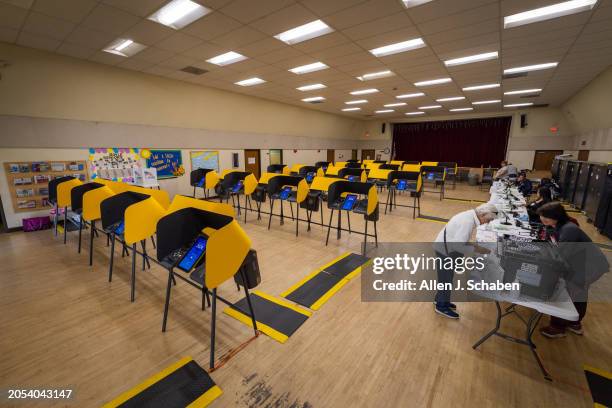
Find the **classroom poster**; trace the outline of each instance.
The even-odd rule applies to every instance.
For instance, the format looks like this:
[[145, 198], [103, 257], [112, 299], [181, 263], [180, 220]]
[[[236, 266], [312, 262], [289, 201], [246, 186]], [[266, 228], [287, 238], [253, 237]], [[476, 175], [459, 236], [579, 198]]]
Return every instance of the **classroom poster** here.
[[200, 168], [217, 170], [215, 171], [219, 172], [219, 151], [190, 151], [191, 165], [191, 169], [194, 170]]
[[138, 148], [89, 148], [89, 158], [88, 162], [92, 179], [99, 178], [129, 183], [133, 183], [133, 169], [142, 167], [142, 163]]
[[157, 172], [157, 178], [160, 179], [175, 178], [184, 175], [185, 171], [182, 162], [182, 155], [180, 150], [154, 150], [150, 149], [150, 155], [147, 159], [146, 163], [148, 168], [155, 168]]

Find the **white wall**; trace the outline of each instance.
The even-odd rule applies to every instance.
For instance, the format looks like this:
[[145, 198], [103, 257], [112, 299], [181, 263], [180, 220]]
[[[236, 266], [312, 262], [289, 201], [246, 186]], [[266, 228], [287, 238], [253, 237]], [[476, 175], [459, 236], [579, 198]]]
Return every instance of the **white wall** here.
[[313, 165], [317, 162], [322, 161], [326, 161], [327, 157], [327, 150], [325, 149], [310, 150], [300, 149], [283, 149], [283, 163], [291, 167], [296, 164], [309, 165]]

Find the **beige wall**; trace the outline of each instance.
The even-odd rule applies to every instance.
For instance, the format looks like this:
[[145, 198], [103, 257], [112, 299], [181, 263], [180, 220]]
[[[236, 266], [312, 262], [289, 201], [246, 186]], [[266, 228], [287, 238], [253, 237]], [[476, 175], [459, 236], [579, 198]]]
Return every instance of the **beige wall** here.
[[252, 97], [123, 69], [80, 60], [36, 50], [0, 43], [0, 55], [11, 64], [3, 70], [0, 82], [0, 114], [34, 117], [72, 119], [78, 120], [215, 130], [253, 134], [265, 134], [338, 139], [356, 139], [363, 131], [363, 121]]
[[562, 111], [577, 134], [584, 133], [599, 129], [612, 129], [612, 67], [610, 67], [589, 83], [589, 84], [574, 95], [566, 102], [562, 106]]

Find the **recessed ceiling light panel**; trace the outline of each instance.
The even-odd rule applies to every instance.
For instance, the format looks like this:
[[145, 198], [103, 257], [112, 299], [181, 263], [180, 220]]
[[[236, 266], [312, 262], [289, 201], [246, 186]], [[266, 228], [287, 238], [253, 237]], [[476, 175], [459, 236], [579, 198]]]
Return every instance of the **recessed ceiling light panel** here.
[[321, 89], [326, 88], [326, 85], [319, 83], [318, 84], [314, 84], [306, 85], [296, 88], [297, 90], [304, 91], [308, 91]]
[[504, 92], [504, 95], [515, 95], [530, 94], [539, 93], [543, 90], [539, 88], [534, 88], [532, 89], [516, 90], [512, 91]]
[[471, 111], [474, 109], [471, 107], [467, 107], [463, 108], [456, 108], [448, 110], [451, 112], [460, 112], [467, 111]]
[[396, 103], [393, 103], [385, 104], [384, 107], [393, 107], [404, 106], [407, 104], [404, 102], [400, 102]]
[[274, 37], [283, 42], [290, 45], [295, 44], [317, 37], [333, 32], [334, 30], [321, 20], [316, 20], [311, 22], [294, 28], [274, 36]]
[[124, 38], [122, 39], [118, 39], [113, 42], [103, 49], [104, 52], [110, 53], [124, 57], [130, 57], [136, 54], [146, 48], [146, 46], [135, 42], [133, 40]]
[[236, 82], [235, 84], [241, 86], [251, 86], [261, 84], [267, 82], [264, 80], [256, 77], [252, 77], [254, 78], [251, 78]]
[[299, 75], [317, 71], [329, 68], [327, 65], [321, 62], [316, 62], [314, 63], [296, 67], [291, 69], [289, 69], [289, 71]]
[[454, 97], [448, 97], [436, 99], [436, 102], [445, 102], [454, 101], [463, 100], [466, 98], [463, 96], [456, 96]]
[[458, 58], [447, 60], [443, 62], [447, 66], [455, 66], [484, 61], [496, 59], [498, 58], [498, 52], [498, 51], [485, 53], [469, 56]]
[[345, 102], [345, 104], [350, 105], [363, 104], [368, 102], [368, 100], [362, 99], [360, 100], [353, 100]]
[[362, 109], [358, 107], [352, 107], [350, 108], [345, 108], [341, 110], [347, 112], [354, 111], [358, 111]]
[[373, 49], [369, 50], [370, 53], [377, 57], [381, 57], [395, 54], [421, 48], [426, 46], [422, 38], [417, 38], [401, 42], [391, 44]]
[[381, 71], [372, 73], [365, 74], [356, 78], [360, 80], [360, 81], [364, 81], [376, 79], [393, 76], [395, 75], [392, 71], [388, 70], [383, 70], [385, 71]]
[[358, 90], [350, 92], [351, 95], [363, 95], [368, 94], [375, 93], [379, 92], [379, 90], [374, 88], [369, 88], [371, 89], [366, 89]]
[[181, 29], [198, 19], [210, 13], [211, 10], [201, 5], [190, 0], [172, 0], [149, 17], [148, 19], [177, 30]]
[[417, 6], [431, 2], [432, 0], [402, 0], [403, 3], [406, 8], [409, 8]]
[[547, 20], [564, 16], [590, 10], [594, 7], [598, 0], [573, 0], [559, 3], [519, 13], [504, 17], [504, 28], [510, 28]]
[[531, 102], [527, 103], [518, 103], [510, 104], [506, 104], [503, 106], [507, 108], [518, 107], [524, 107], [531, 106], [534, 104]]
[[325, 100], [326, 99], [322, 96], [317, 96], [313, 97], [310, 97], [302, 99], [303, 102], [313, 102]]
[[420, 110], [437, 109], [442, 107], [442, 105], [427, 105], [429, 106], [423, 106], [417, 108]]
[[247, 57], [238, 53], [233, 51], [229, 51], [229, 52], [216, 56], [210, 59], [206, 60], [209, 63], [220, 66], [223, 66], [231, 64], [242, 61], [247, 59]]
[[383, 113], [390, 113], [395, 111], [392, 109], [385, 109], [383, 110], [377, 110], [374, 112], [378, 114]]
[[486, 84], [470, 86], [462, 88], [463, 91], [473, 91], [487, 89], [491, 89], [500, 87], [500, 83], [496, 83], [492, 84]]
[[448, 83], [449, 83], [453, 80], [450, 78], [440, 78], [431, 80], [423, 81], [422, 81], [414, 83], [414, 85], [420, 87], [436, 85]]
[[547, 69], [554, 68], [559, 64], [556, 62], [551, 62], [549, 63], [545, 63], [525, 66], [515, 67], [504, 70], [504, 74], [511, 74], [528, 72]]
[[396, 96], [397, 99], [402, 99], [413, 98], [423, 96], [426, 94], [419, 92], [417, 93], [404, 94]]
[[477, 105], [492, 104], [501, 103], [501, 100], [485, 100], [481, 101], [476, 101], [472, 102], [473, 105]]
[[414, 116], [418, 115], [422, 115], [426, 113], [422, 111], [415, 111], [413, 112], [406, 112], [405, 115]]

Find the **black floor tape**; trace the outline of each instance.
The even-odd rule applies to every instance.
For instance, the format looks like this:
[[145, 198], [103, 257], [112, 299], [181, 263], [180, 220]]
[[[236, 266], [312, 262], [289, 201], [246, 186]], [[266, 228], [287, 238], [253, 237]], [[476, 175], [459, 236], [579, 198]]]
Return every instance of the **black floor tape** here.
[[147, 380], [142, 384], [123, 394], [113, 401], [105, 405], [105, 407], [140, 407], [163, 408], [184, 407], [189, 405], [203, 407], [219, 396], [222, 392], [205, 370], [189, 357], [177, 362], [178, 367], [171, 366]]
[[301, 286], [285, 297], [285, 298], [299, 304], [310, 308], [321, 298], [344, 278], [341, 276], [336, 276], [326, 272], [322, 271], [306, 282]]
[[369, 258], [365, 256], [353, 253], [351, 254], [328, 267], [323, 270], [333, 276], [344, 278], [350, 273], [359, 267], [363, 265], [369, 261]]
[[432, 216], [425, 215], [422, 214], [416, 218], [421, 218], [427, 220], [437, 221], [442, 222], [448, 222], [449, 220], [449, 219]]
[[[259, 330], [264, 333], [280, 342], [285, 342], [308, 318], [312, 312], [298, 309], [297, 307], [286, 302], [281, 299], [276, 299], [268, 295], [255, 291], [250, 296]], [[251, 325], [251, 317], [245, 314], [250, 312], [246, 297], [235, 303], [235, 305], [224, 310], [225, 313], [241, 321], [246, 324]]]
[[599, 404], [604, 407], [612, 407], [612, 373], [601, 372], [602, 370], [593, 369], [585, 367], [585, 374], [594, 403]]

